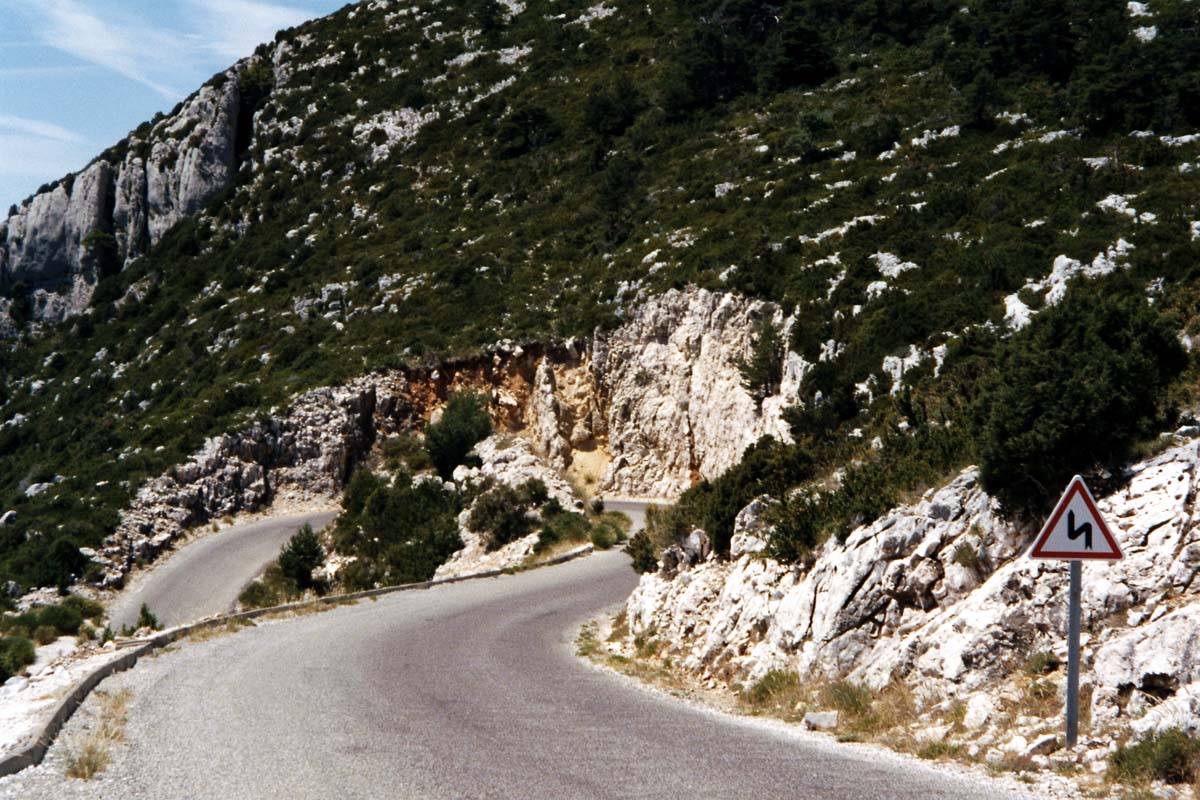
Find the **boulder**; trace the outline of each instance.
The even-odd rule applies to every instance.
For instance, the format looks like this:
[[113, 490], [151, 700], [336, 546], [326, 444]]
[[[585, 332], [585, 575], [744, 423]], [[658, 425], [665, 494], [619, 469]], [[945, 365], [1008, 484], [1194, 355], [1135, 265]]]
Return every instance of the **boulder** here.
[[839, 719], [839, 712], [835, 710], [827, 711], [808, 712], [804, 715], [802, 723], [807, 730], [830, 731], [836, 730]]
[[1059, 747], [1059, 742], [1058, 737], [1054, 734], [1044, 734], [1036, 738], [1025, 746], [1020, 752], [1023, 757], [1046, 756], [1056, 751]]

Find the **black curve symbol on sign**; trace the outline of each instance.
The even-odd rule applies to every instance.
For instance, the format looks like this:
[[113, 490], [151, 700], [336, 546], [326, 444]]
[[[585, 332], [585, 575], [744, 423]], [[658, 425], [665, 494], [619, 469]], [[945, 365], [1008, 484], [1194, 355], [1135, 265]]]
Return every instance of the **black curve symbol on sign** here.
[[1075, 515], [1073, 511], [1068, 511], [1068, 528], [1067, 535], [1070, 540], [1075, 540], [1081, 535], [1085, 537], [1084, 545], [1086, 550], [1093, 550], [1092, 535], [1092, 526], [1090, 522], [1084, 523], [1077, 528], [1075, 525]]

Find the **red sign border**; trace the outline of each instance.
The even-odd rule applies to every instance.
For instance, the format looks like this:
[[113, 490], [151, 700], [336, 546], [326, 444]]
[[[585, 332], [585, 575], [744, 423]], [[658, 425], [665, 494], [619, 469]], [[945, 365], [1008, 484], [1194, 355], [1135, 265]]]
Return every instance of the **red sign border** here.
[[[1124, 559], [1123, 552], [1110, 531], [1106, 522], [1098, 510], [1089, 489], [1081, 476], [1075, 475], [1051, 516], [1039, 534], [1028, 554], [1030, 558], [1046, 560], [1092, 560], [1115, 561]], [[1081, 494], [1088, 509], [1097, 523], [1099, 531], [1111, 547], [1111, 553], [1086, 553], [1045, 551], [1043, 546], [1067, 509], [1075, 494]]]

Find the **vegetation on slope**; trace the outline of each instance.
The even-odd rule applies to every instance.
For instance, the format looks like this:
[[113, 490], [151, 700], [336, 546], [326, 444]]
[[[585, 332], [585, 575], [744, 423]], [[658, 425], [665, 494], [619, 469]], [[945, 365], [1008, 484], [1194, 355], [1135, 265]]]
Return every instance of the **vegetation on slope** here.
[[[0, 527], [0, 577], [28, 585], [70, 583], [88, 568], [76, 548], [100, 542], [141, 482], [195, 451], [206, 436], [237, 427], [302, 389], [372, 370], [473, 352], [505, 336], [526, 341], [581, 336], [614, 324], [637, 298], [686, 283], [770, 298], [798, 315], [789, 345], [815, 367], [800, 388], [796, 451], [766, 450], [723, 481], [701, 486], [681, 504], [723, 532], [740, 497], [855, 463], [866, 489], [795, 513], [796, 542], [871, 516], [876, 507], [982, 446], [965, 423], [1005, 347], [1013, 298], [1034, 314], [1046, 305], [1056, 258], [1076, 259], [1104, 296], [1153, 299], [1175, 328], [1196, 333], [1196, 191], [1200, 31], [1186, 0], [1154, 0], [1139, 18], [1117, 0], [1072, 0], [1060, 4], [795, 0], [777, 5], [709, 0], [653, 0], [643, 3], [531, 0], [515, 15], [491, 2], [427, 2], [359, 5], [280, 35], [296, 59], [289, 84], [276, 87], [263, 59], [242, 79], [259, 114], [256, 136], [242, 145], [239, 183], [201, 215], [177, 225], [149, 255], [100, 281], [92, 314], [0, 350], [0, 508], [18, 510], [17, 524]], [[1140, 402], [1101, 457], [1118, 456], [1161, 417]], [[868, 448], [874, 437], [917, 452], [903, 481], [873, 464], [910, 458]], [[928, 358], [899, 375], [883, 361], [945, 346], [944, 363]], [[1161, 386], [1179, 371], [1171, 354], [1145, 369]], [[931, 452], [900, 437], [902, 422], [934, 443]], [[1111, 269], [1089, 269], [1123, 239]], [[753, 365], [757, 382], [772, 380], [769, 361]], [[872, 468], [889, 479], [877, 502]]]

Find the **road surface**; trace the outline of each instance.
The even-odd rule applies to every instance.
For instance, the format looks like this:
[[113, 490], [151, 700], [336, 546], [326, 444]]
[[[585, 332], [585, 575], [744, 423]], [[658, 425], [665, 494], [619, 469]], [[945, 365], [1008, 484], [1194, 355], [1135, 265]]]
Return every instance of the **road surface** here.
[[171, 554], [139, 583], [119, 597], [110, 607], [110, 624], [114, 632], [136, 624], [141, 606], [144, 602], [166, 628], [230, 610], [244, 586], [257, 575], [265, 565], [278, 556], [281, 547], [306, 521], [317, 531], [335, 517], [337, 512], [325, 511], [282, 516], [235, 526], [192, 542]]
[[656, 504], [660, 504], [665, 507], [670, 505], [672, 501], [664, 500], [658, 501], [645, 499], [605, 498], [604, 502], [605, 510], [620, 512], [629, 516], [633, 524], [630, 530], [631, 534], [643, 528], [645, 523], [645, 513], [648, 506]]
[[922, 763], [772, 728], [755, 721], [719, 715], [645, 689], [581, 661], [573, 651], [579, 623], [622, 602], [637, 580], [624, 554], [610, 551], [552, 568], [388, 596], [293, 620], [270, 622], [147, 660], [105, 683], [106, 692], [128, 687], [133, 693], [125, 744], [115, 749], [111, 769], [93, 783], [60, 780], [64, 741], [52, 748], [46, 767], [0, 783], [0, 798], [155, 798], [159, 800], [253, 798], [528, 799], [741, 798], [996, 800], [1008, 796], [1000, 784], [938, 772]]

